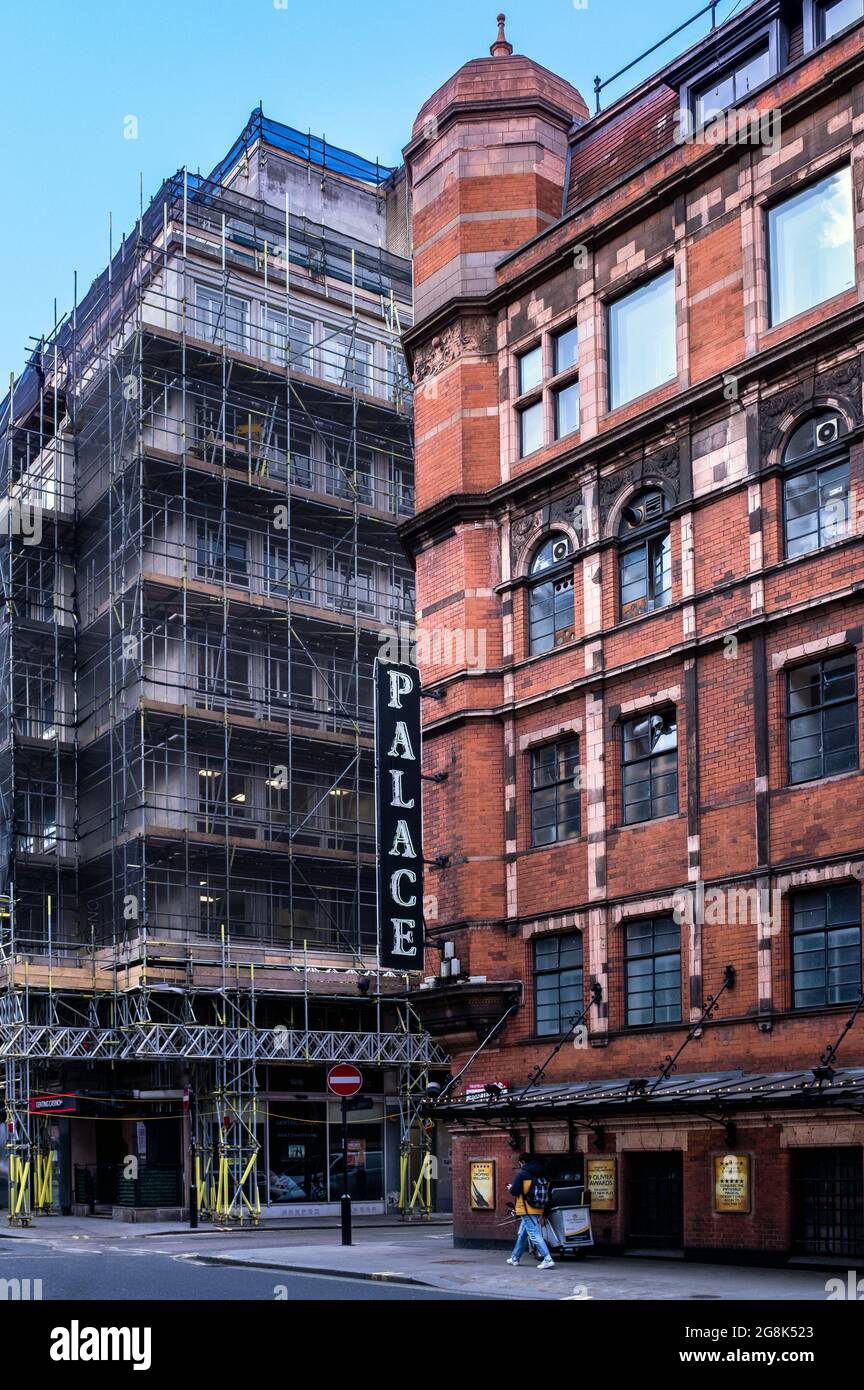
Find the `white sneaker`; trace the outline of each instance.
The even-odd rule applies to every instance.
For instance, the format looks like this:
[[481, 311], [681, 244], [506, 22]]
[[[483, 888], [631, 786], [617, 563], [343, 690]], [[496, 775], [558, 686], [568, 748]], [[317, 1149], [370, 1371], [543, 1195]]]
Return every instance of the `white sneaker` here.
[[537, 1267], [539, 1269], [546, 1269], [555, 1267], [554, 1261], [550, 1257], [546, 1257]]
[[508, 1257], [506, 1264], [513, 1266], [518, 1267], [519, 1261], [515, 1260], [511, 1257]]

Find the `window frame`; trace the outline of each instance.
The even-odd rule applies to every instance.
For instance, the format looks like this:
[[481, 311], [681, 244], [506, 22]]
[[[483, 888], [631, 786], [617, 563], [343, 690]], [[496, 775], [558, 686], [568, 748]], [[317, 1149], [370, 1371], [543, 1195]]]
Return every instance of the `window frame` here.
[[[539, 745], [529, 750], [529, 817], [531, 849], [548, 849], [553, 846], [572, 842], [579, 839], [582, 833], [581, 800], [581, 775], [574, 791], [572, 777], [568, 770], [575, 766], [578, 772], [580, 765], [580, 737], [574, 735]], [[538, 826], [536, 820], [537, 811], [545, 808], [536, 806], [537, 793], [554, 791], [555, 820], [551, 827]], [[538, 758], [554, 749], [556, 780], [537, 783]], [[551, 839], [537, 840], [538, 830], [552, 828], [555, 832]], [[574, 818], [575, 805], [575, 829], [568, 833], [562, 831], [562, 826]], [[572, 788], [569, 792], [561, 792], [566, 787]], [[568, 748], [576, 751], [567, 753]]]
[[[831, 652], [817, 659], [785, 668], [785, 745], [787, 786], [794, 788], [834, 777], [847, 775], [860, 769], [860, 722], [857, 648]], [[825, 732], [824, 715], [826, 710], [839, 707], [851, 704], [854, 708], [854, 763], [850, 766], [834, 771], [825, 771]], [[798, 763], [814, 761], [810, 758], [792, 759], [792, 732], [793, 722], [819, 713], [820, 759], [821, 769], [815, 776], [793, 778], [793, 769]], [[826, 701], [824, 697], [825, 679], [825, 666], [845, 658], [851, 662], [854, 682], [854, 694], [850, 697]], [[794, 674], [812, 670], [819, 670], [819, 704], [805, 711], [791, 712], [792, 682]]]
[[832, 42], [851, 30], [855, 24], [861, 22], [861, 18], [852, 22], [829, 37], [825, 37], [824, 26], [825, 13], [828, 7], [823, 0], [804, 0], [803, 9], [803, 22], [804, 52], [809, 53], [827, 43]]
[[[581, 346], [578, 321], [574, 318], [568, 322], [564, 323], [549, 331], [551, 363], [551, 380], [554, 382], [570, 373], [578, 372], [580, 364], [580, 350]], [[576, 334], [576, 351], [574, 360], [560, 367], [558, 360], [558, 349], [559, 341], [571, 334]]]
[[[673, 601], [672, 578], [672, 526], [667, 511], [667, 500], [661, 488], [655, 485], [643, 488], [628, 499], [627, 506], [633, 506], [645, 498], [658, 494], [661, 500], [661, 510], [657, 516], [640, 522], [622, 535], [620, 527], [616, 538], [617, 554], [617, 605], [619, 622], [629, 622], [669, 607]], [[635, 611], [625, 612], [623, 569], [625, 560], [640, 548], [645, 550], [645, 592], [642, 597], [629, 600], [629, 607], [636, 603], [643, 604]], [[660, 595], [652, 593], [653, 577], [656, 571], [657, 556], [654, 550], [668, 546], [668, 587], [661, 590]], [[620, 515], [623, 524], [626, 506]]]
[[[715, 75], [721, 76], [756, 50], [767, 40], [769, 59], [769, 76], [765, 83], [746, 94], [748, 99], [776, 81], [788, 61], [788, 34], [777, 7], [779, 12], [769, 17], [759, 17], [755, 25], [748, 26], [745, 32], [732, 36], [717, 50], [713, 61], [703, 63], [696, 69], [688, 73], [679, 86], [679, 110], [687, 113], [691, 131], [703, 128], [696, 124], [696, 92]], [[734, 103], [724, 110], [733, 110], [738, 103]], [[718, 36], [723, 44], [722, 31]]]
[[[564, 532], [551, 532], [534, 548], [528, 573], [527, 612], [528, 656], [538, 656], [555, 650], [575, 639], [575, 556], [570, 539]], [[546, 585], [551, 586], [551, 617], [552, 621], [551, 640], [546, 646], [535, 645], [534, 628], [539, 621], [534, 615], [533, 611], [538, 591]], [[570, 625], [560, 627], [556, 626], [556, 586], [569, 576], [570, 609]], [[566, 557], [535, 573], [534, 566], [545, 548], [557, 540], [565, 541], [568, 547]]]
[[[529, 346], [519, 350], [515, 355], [516, 379], [516, 394], [517, 400], [530, 397], [535, 393], [542, 390], [546, 377], [543, 355], [542, 339]], [[523, 385], [522, 372], [523, 363], [528, 358], [533, 356], [537, 353], [540, 366], [540, 374], [538, 380], [528, 385]]]
[[[817, 553], [828, 546], [850, 537], [851, 464], [846, 436], [841, 433], [833, 446], [816, 449], [786, 465], [782, 477], [783, 554], [786, 559], [800, 559]], [[816, 544], [807, 549], [790, 554], [789, 522], [787, 488], [790, 483], [808, 474], [813, 475], [817, 490], [816, 523]], [[845, 466], [846, 474], [845, 508], [846, 516], [846, 526], [843, 534], [823, 539], [822, 528], [823, 505], [819, 501], [820, 475], [841, 466]]]
[[[249, 353], [249, 347], [252, 317], [252, 300], [247, 297], [223, 291], [217, 287], [203, 281], [195, 281], [194, 303], [196, 336], [200, 336], [201, 340], [217, 346], [222, 346], [245, 353]], [[202, 315], [202, 300], [205, 296], [225, 307], [226, 311], [229, 305], [240, 306], [242, 310], [241, 338], [239, 342], [229, 337], [227, 311], [219, 329], [214, 328], [211, 336], [205, 336], [205, 321]]]
[[[545, 425], [543, 399], [541, 394], [534, 400], [518, 404], [516, 408], [517, 413], [519, 436], [519, 460], [526, 458], [540, 451], [545, 446]], [[529, 412], [535, 410], [539, 411], [540, 431], [540, 438], [538, 443], [531, 448], [526, 448], [525, 433], [525, 420]]]
[[[762, 204], [762, 232], [765, 261], [767, 328], [769, 332], [790, 324], [802, 315], [811, 313], [841, 295], [851, 293], [857, 288], [858, 276], [856, 256], [857, 244], [856, 229], [855, 184], [852, 175], [851, 159], [847, 157], [827, 168], [822, 169], [799, 185], [789, 188]], [[806, 196], [822, 184], [826, 183], [842, 171], [847, 171], [850, 180], [851, 213], [852, 285], [836, 290], [826, 297], [783, 317], [775, 316], [774, 291], [773, 287], [776, 257], [772, 252], [772, 216], [781, 209]]]
[[[639, 712], [621, 722], [621, 827], [646, 824], [680, 814], [678, 712], [675, 706], [665, 705], [658, 708]], [[655, 760], [667, 757], [673, 750], [668, 748], [658, 752], [650, 751], [635, 757], [627, 758], [628, 728], [634, 728], [639, 724], [657, 717], [662, 718], [673, 717], [675, 728], [674, 773], [657, 771], [652, 766]], [[627, 768], [640, 766], [647, 763], [648, 773], [648, 795], [649, 815], [634, 819], [627, 819]], [[672, 794], [654, 791], [655, 778], [674, 775], [674, 808], [655, 813], [655, 801]], [[643, 797], [629, 804], [640, 804], [647, 799]]]
[[[763, 37], [736, 54], [726, 62], [704, 75], [701, 81], [695, 82], [690, 86], [691, 106], [690, 110], [695, 130], [700, 130], [726, 112], [737, 109], [744, 101], [770, 82], [777, 74], [771, 70], [772, 60], [770, 36], [766, 33]], [[704, 101], [704, 94], [711, 84], [718, 85], [729, 77], [734, 78], [742, 71], [749, 61], [760, 56], [764, 52], [768, 58], [769, 76], [755, 87], [740, 96], [735, 93], [731, 102], [717, 109], [711, 108], [712, 114], [699, 118], [698, 111], [699, 104]]]
[[[605, 338], [607, 415], [627, 407], [653, 393], [676, 383], [679, 375], [678, 360], [678, 343], [679, 339], [677, 315], [676, 270], [674, 261], [667, 258], [664, 263], [603, 301], [605, 324]], [[672, 327], [674, 367], [671, 375], [640, 390], [637, 394], [621, 399], [615, 399], [615, 380], [613, 346], [613, 338], [617, 341], [621, 333], [613, 334], [613, 315], [624, 303], [653, 285], [667, 278], [671, 279], [672, 295]]]
[[[195, 554], [195, 577], [207, 583], [243, 588], [251, 588], [250, 555], [250, 533], [218, 518], [196, 516]], [[236, 563], [240, 545], [243, 553], [243, 567], [238, 568]]]
[[[581, 430], [581, 400], [580, 383], [578, 376], [551, 389], [552, 396], [554, 429], [554, 437], [556, 441], [571, 438]], [[575, 390], [576, 394], [576, 422], [573, 428], [569, 430], [562, 430], [560, 406], [562, 396], [566, 393]]]
[[[560, 1037], [584, 1008], [585, 967], [584, 962], [585, 951], [583, 933], [579, 931], [556, 934], [541, 934], [534, 937], [532, 955], [532, 980], [534, 1011], [534, 1037]], [[558, 1017], [558, 1027], [554, 1030], [541, 1025], [539, 1017], [540, 999], [539, 980], [556, 977], [556, 1001]], [[569, 973], [578, 974], [577, 1009], [562, 1020], [562, 992], [561, 977]], [[561, 943], [579, 940], [579, 965], [561, 964]], [[558, 946], [555, 966], [543, 966], [538, 963], [538, 948], [554, 941]]]
[[[660, 913], [654, 916], [627, 920], [624, 924], [623, 955], [625, 1026], [629, 1028], [672, 1027], [683, 1023], [684, 994], [682, 983], [683, 954], [681, 925], [676, 923], [672, 915]], [[677, 1016], [657, 1019], [658, 974], [656, 961], [677, 956]], [[632, 987], [632, 981], [637, 978], [631, 971], [631, 963], [637, 960], [650, 960], [652, 964], [650, 978], [651, 1019], [635, 1021], [631, 1018], [631, 995], [636, 992]], [[651, 933], [651, 950], [630, 952], [630, 935], [637, 928], [643, 928], [650, 923]], [[657, 949], [658, 923], [677, 931], [678, 951]]]
[[[795, 891], [790, 895], [789, 916], [789, 956], [790, 1008], [796, 1012], [846, 1006], [856, 1000], [862, 987], [861, 891], [858, 882], [827, 882]], [[830, 987], [829, 976], [830, 966], [829, 957], [831, 935], [853, 927], [857, 928], [857, 968], [854, 991], [849, 997], [832, 1000], [828, 997]], [[796, 951], [796, 941], [817, 936], [823, 937], [822, 953], [824, 957], [824, 998], [815, 1002], [801, 1002], [799, 996], [805, 987], [799, 986], [797, 980], [803, 972], [798, 964], [801, 953]], [[855, 921], [829, 923], [831, 892], [841, 889], [857, 889], [857, 913]], [[822, 926], [796, 926], [796, 915], [808, 901], [812, 903], [819, 898], [824, 899], [824, 921]], [[811, 993], [814, 987], [808, 985], [807, 991]], [[843, 949], [835, 945], [834, 949]]]

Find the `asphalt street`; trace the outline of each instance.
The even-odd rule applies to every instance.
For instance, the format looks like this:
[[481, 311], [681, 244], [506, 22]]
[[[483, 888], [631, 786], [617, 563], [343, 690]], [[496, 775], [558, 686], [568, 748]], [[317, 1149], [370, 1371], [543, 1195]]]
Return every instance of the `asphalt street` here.
[[293, 1273], [276, 1269], [257, 1269], [203, 1264], [181, 1239], [167, 1241], [164, 1248], [152, 1248], [153, 1242], [122, 1243], [111, 1239], [63, 1239], [37, 1242], [32, 1239], [0, 1239], [0, 1280], [30, 1280], [31, 1298], [35, 1280], [42, 1280], [41, 1297], [43, 1301], [83, 1300], [142, 1301], [362, 1301], [399, 1300], [408, 1301], [465, 1300], [474, 1296], [456, 1292], [440, 1292], [411, 1285]]

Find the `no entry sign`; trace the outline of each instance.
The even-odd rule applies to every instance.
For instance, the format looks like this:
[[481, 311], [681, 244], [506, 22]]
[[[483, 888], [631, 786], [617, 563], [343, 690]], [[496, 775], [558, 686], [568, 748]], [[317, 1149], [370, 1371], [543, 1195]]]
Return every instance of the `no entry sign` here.
[[353, 1096], [361, 1090], [363, 1083], [362, 1073], [354, 1066], [350, 1064], [340, 1064], [331, 1068], [327, 1076], [327, 1084], [330, 1091], [339, 1097], [346, 1098]]

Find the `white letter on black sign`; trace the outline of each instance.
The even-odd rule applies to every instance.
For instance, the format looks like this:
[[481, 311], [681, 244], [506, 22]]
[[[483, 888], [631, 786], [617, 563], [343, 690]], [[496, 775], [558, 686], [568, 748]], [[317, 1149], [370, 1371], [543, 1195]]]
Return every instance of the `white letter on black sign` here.
[[400, 868], [391, 875], [390, 886], [392, 899], [398, 906], [407, 907], [414, 907], [417, 902], [416, 893], [406, 900], [401, 895], [402, 888], [401, 880], [406, 877], [411, 884], [416, 883], [416, 875], [413, 870], [406, 868]]
[[392, 788], [391, 807], [410, 809], [414, 808], [415, 802], [413, 797], [410, 802], [405, 802], [402, 798], [402, 785], [403, 771], [399, 770], [391, 769]]
[[388, 674], [390, 685], [390, 693], [389, 708], [402, 709], [401, 700], [402, 695], [407, 695], [413, 689], [414, 683], [412, 677], [405, 672], [391, 671]]
[[393, 953], [406, 956], [413, 956], [417, 954], [417, 949], [413, 942], [413, 935], [416, 925], [411, 919], [390, 918], [393, 929]]
[[393, 742], [388, 752], [388, 757], [395, 757], [413, 761], [415, 757], [408, 732], [406, 721], [398, 721], [395, 727]]
[[416, 858], [416, 854], [407, 823], [404, 819], [398, 821], [394, 835], [393, 844], [389, 852], [390, 856]]

